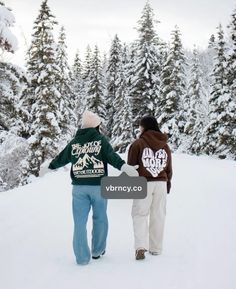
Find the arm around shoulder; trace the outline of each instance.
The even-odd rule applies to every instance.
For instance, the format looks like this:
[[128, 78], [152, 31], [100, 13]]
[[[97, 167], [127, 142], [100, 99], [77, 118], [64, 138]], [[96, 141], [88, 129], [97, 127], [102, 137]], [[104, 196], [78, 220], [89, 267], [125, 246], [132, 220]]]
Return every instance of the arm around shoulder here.
[[108, 163], [119, 170], [120, 170], [122, 166], [125, 162], [114, 150], [111, 145], [108, 141], [105, 136], [103, 136], [102, 141], [102, 153], [104, 161]]

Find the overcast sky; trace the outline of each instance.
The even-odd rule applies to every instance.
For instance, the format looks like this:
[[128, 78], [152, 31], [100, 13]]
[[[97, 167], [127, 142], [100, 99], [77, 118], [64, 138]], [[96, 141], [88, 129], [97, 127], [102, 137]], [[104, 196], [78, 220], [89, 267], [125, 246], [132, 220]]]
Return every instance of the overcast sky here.
[[[60, 25], [64, 25], [66, 29], [69, 58], [71, 62], [77, 49], [83, 54], [88, 43], [92, 46], [98, 44], [101, 50], [108, 50], [113, 37], [116, 32], [123, 42], [129, 42], [133, 40], [137, 37], [137, 33], [135, 29], [136, 25], [146, 1], [144, 0], [48, 0], [48, 4]], [[194, 44], [203, 48], [207, 47], [208, 40], [211, 34], [215, 33], [216, 26], [221, 22], [225, 28], [229, 21], [230, 15], [235, 6], [235, 0], [152, 0], [150, 2], [154, 10], [156, 17], [161, 23], [157, 25], [157, 32], [164, 40], [169, 41], [171, 31], [177, 23], [182, 33], [182, 38], [184, 46], [191, 49]], [[24, 63], [24, 52], [30, 43], [33, 23], [38, 14], [42, 0], [4, 0], [7, 6], [11, 7], [16, 18], [16, 26], [13, 31], [17, 35], [19, 43], [19, 48], [16, 54], [10, 60], [21, 65]]]

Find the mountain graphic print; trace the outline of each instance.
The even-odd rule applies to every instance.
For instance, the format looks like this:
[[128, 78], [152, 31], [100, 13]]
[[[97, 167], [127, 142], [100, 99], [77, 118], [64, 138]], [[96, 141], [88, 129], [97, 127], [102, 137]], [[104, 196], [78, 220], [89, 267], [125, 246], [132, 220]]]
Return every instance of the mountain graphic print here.
[[75, 176], [75, 177], [80, 178], [85, 178], [98, 177], [103, 176], [105, 172], [104, 168], [104, 164], [102, 160], [99, 159], [101, 148], [101, 141], [94, 141], [85, 144], [81, 146], [80, 144], [74, 144], [72, 148], [72, 154], [77, 158], [78, 158], [77, 162], [73, 165], [72, 169]]

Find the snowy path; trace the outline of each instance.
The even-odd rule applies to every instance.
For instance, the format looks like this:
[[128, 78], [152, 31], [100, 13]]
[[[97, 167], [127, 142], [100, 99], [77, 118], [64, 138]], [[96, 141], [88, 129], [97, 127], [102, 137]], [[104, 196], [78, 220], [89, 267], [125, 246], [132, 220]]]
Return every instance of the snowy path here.
[[[72, 220], [69, 172], [63, 169], [48, 174], [28, 186], [0, 194], [0, 289], [127, 289], [232, 289], [236, 288], [235, 266], [236, 262], [236, 222], [236, 162], [215, 160], [205, 157], [194, 157], [183, 155], [174, 155], [174, 176], [172, 193], [168, 196], [168, 203], [165, 239], [165, 250], [162, 256], [153, 257], [148, 255], [144, 262], [134, 261], [132, 226], [130, 214], [131, 201], [116, 200], [110, 201], [109, 206], [110, 227], [107, 252], [103, 259], [91, 262], [88, 266], [80, 267], [75, 264], [71, 245], [72, 233]], [[113, 175], [118, 172], [112, 169]]]

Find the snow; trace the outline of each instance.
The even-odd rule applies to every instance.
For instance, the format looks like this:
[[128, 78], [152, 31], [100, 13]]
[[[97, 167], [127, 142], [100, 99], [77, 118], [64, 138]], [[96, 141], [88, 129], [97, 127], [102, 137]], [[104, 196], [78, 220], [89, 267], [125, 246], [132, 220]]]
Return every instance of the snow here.
[[19, 177], [20, 173], [20, 163], [27, 157], [28, 144], [26, 140], [9, 132], [5, 132], [0, 134], [2, 141], [0, 148], [0, 191], [7, 189], [11, 189], [17, 186], [20, 181]]
[[46, 118], [50, 123], [52, 126], [57, 127], [59, 128], [57, 129], [61, 129], [58, 127], [58, 123], [55, 117], [54, 113], [50, 112], [47, 112], [46, 117]]
[[17, 50], [17, 40], [10, 30], [9, 27], [14, 26], [15, 20], [14, 16], [10, 10], [4, 6], [0, 5], [0, 39], [2, 42], [3, 43], [7, 43], [9, 44], [11, 48], [10, 50], [14, 51]]
[[[236, 255], [235, 251], [236, 237], [236, 228], [235, 224], [236, 214], [235, 206], [236, 198], [235, 192], [236, 182], [235, 176], [236, 170], [236, 163], [228, 160], [218, 160], [207, 157], [198, 157], [179, 154], [173, 154], [174, 176], [171, 193], [168, 197], [167, 218], [165, 236], [165, 249], [162, 256], [151, 256], [147, 254], [146, 260], [138, 262], [134, 260], [132, 221], [130, 214], [131, 206], [131, 200], [115, 200], [109, 201], [109, 225], [110, 229], [106, 256], [99, 260], [92, 260], [88, 266], [81, 267], [75, 264], [72, 248], [72, 235], [71, 188], [69, 176], [69, 167], [61, 169], [55, 172], [50, 172], [26, 186], [2, 193], [0, 195], [0, 280], [1, 288], [8, 289], [106, 289], [110, 288], [149, 289], [155, 288], [168, 289], [220, 289], [224, 288], [231, 289], [236, 289], [235, 270]], [[110, 168], [110, 174], [117, 175], [118, 171]], [[91, 227], [89, 222], [89, 233]]]

